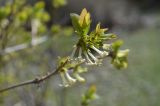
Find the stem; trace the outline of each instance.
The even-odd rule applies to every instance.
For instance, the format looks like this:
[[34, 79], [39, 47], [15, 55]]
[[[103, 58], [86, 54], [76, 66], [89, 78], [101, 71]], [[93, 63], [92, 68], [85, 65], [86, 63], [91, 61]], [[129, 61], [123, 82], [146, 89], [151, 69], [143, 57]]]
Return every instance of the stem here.
[[11, 86], [0, 90], [0, 93], [2, 93], [2, 92], [10, 90], [16, 88], [27, 85], [32, 84], [38, 84], [44, 81], [45, 80], [46, 80], [55, 75], [60, 71], [58, 70], [61, 70], [68, 62], [68, 60], [65, 61], [65, 62], [54, 71], [52, 71], [52, 72], [48, 74], [38, 78], [38, 77], [32, 80], [25, 81], [21, 83], [17, 84]]
[[75, 55], [77, 48], [77, 46], [75, 45], [70, 57], [72, 58], [70, 59], [73, 59]]
[[0, 51], [0, 55], [5, 55], [10, 53], [19, 51], [30, 47], [31, 46], [35, 46], [40, 44], [48, 40], [47, 36], [42, 36], [44, 37], [36, 38], [34, 39], [32, 44], [28, 43], [24, 43], [14, 46], [3, 49], [5, 50]]
[[86, 51], [84, 54], [85, 55], [88, 62], [92, 64], [94, 63], [90, 60], [90, 59]]

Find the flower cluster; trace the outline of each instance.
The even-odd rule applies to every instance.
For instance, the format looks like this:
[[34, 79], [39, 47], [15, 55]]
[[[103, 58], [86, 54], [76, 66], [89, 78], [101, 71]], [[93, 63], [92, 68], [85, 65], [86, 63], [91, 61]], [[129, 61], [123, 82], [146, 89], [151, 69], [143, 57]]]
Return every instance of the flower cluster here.
[[[103, 49], [104, 44], [104, 41], [108, 41], [108, 40], [116, 38], [116, 35], [112, 34], [113, 33], [108, 34], [104, 33], [108, 30], [105, 27], [104, 29], [100, 27], [100, 23], [96, 26], [95, 30], [94, 30], [89, 33], [90, 27], [91, 22], [90, 15], [87, 11], [86, 9], [83, 9], [80, 15], [79, 15], [72, 13], [71, 16], [73, 26], [76, 33], [76, 34], [80, 36], [80, 38], [77, 44], [75, 45], [71, 55], [71, 58], [77, 60], [85, 59], [87, 65], [98, 65], [102, 64], [102, 58], [109, 55], [109, 51]], [[94, 55], [97, 54], [99, 55]]]
[[62, 79], [62, 84], [59, 85], [62, 86], [67, 87], [73, 84], [77, 81], [81, 82], [85, 82], [85, 79], [79, 75], [81, 74], [79, 73], [83, 73], [87, 71], [87, 68], [82, 68], [84, 67], [80, 66], [82, 62], [83, 64], [84, 60], [82, 61], [70, 61], [70, 58], [68, 57], [62, 57], [64, 58], [59, 57], [58, 60], [58, 66], [59, 66], [65, 62], [67, 60], [69, 60], [69, 63], [64, 66], [59, 72]]
[[69, 59], [69, 63], [64, 66], [59, 72], [63, 83], [60, 85], [67, 87], [73, 84], [77, 81], [83, 82], [86, 80], [78, 74], [85, 72], [86, 72], [86, 68], [84, 68], [80, 65], [85, 62], [87, 66], [88, 65], [101, 65], [104, 58], [105, 57], [111, 57], [112, 59], [111, 63], [117, 68], [119, 69], [124, 68], [126, 68], [128, 64], [127, 63], [127, 55], [129, 51], [128, 49], [126, 50], [119, 50], [120, 46], [122, 45], [122, 41], [118, 41], [111, 43], [107, 43], [106, 45], [105, 41], [108, 41], [116, 38], [116, 35], [111, 33], [105, 34], [107, 33], [105, 33], [108, 29], [100, 27], [100, 23], [97, 24], [95, 30], [91, 31], [90, 30], [91, 19], [90, 18], [90, 13], [88, 13], [86, 9], [83, 9], [80, 15], [72, 13], [71, 16], [73, 27], [75, 32], [79, 37], [79, 39], [77, 43], [73, 46], [73, 50], [70, 57], [64, 58], [59, 58], [59, 65], [63, 64], [66, 59]]

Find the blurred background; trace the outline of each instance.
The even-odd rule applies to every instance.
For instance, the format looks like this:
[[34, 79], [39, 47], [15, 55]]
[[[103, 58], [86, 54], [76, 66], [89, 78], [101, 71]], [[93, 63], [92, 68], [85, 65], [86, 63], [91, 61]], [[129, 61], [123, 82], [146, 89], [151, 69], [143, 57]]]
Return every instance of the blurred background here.
[[160, 46], [160, 1], [158, 0], [83, 0], [17, 0], [0, 0], [0, 89], [8, 86], [17, 83], [43, 75], [51, 71], [56, 68], [57, 56], [65, 56], [70, 55], [73, 45], [77, 40], [77, 36], [74, 35], [69, 14], [73, 12], [79, 14], [84, 7], [91, 13], [92, 23], [91, 29], [95, 28], [95, 26], [99, 21], [103, 27], [109, 28], [109, 32], [112, 32], [118, 35], [120, 39], [124, 39], [124, 44], [122, 49], [130, 48], [129, 59], [129, 66], [127, 69], [119, 70], [115, 69], [110, 63], [110, 59], [105, 59], [104, 64], [100, 67], [89, 67], [90, 71], [82, 75], [87, 79], [85, 83], [78, 83], [68, 88], [63, 88], [58, 86], [61, 82], [60, 75], [55, 76], [39, 85], [30, 85], [11, 90], [0, 94], [0, 106], [81, 106], [81, 96], [91, 84], [96, 85], [99, 97], [90, 104], [92, 106], [160, 106], [160, 82], [159, 84], [160, 76]]

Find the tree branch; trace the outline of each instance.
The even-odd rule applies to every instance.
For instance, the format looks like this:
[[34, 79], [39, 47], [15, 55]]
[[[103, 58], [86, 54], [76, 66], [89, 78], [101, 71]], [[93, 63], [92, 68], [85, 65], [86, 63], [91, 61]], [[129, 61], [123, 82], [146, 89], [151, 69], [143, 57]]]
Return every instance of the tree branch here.
[[[38, 77], [32, 80], [25, 81], [21, 83], [13, 85], [9, 87], [2, 89], [0, 89], [0, 93], [1, 93], [5, 91], [6, 91], [19, 87], [31, 84], [38, 84], [42, 82], [43, 82], [43, 81], [48, 79], [54, 75], [55, 75], [68, 63], [69, 59], [67, 59], [64, 63], [59, 66], [56, 70], [51, 72], [52, 73], [48, 73], [48, 74], [41, 77]], [[108, 57], [110, 57], [112, 53], [113, 52], [109, 52], [109, 55], [108, 55], [104, 57], [102, 58]], [[76, 65], [78, 65], [83, 64], [86, 60], [82, 61]], [[97, 58], [100, 59], [103, 57], [98, 56]]]
[[48, 39], [47, 36], [43, 36], [43, 37], [32, 39], [34, 40], [30, 43], [25, 43], [11, 47], [9, 47], [5, 49], [2, 51], [0, 51], [0, 55], [4, 55], [7, 54], [21, 50], [25, 49], [31, 46], [35, 46], [40, 44], [44, 42]]
[[0, 90], [0, 93], [4, 92], [5, 91], [6, 91], [19, 87], [31, 84], [38, 84], [42, 82], [43, 82], [43, 81], [48, 79], [54, 75], [55, 75], [67, 64], [69, 60], [67, 58], [67, 60], [54, 71], [53, 70], [50, 74], [49, 72], [48, 74], [41, 77], [38, 77], [32, 80], [25, 81], [21, 83], [10, 86], [6, 88]]

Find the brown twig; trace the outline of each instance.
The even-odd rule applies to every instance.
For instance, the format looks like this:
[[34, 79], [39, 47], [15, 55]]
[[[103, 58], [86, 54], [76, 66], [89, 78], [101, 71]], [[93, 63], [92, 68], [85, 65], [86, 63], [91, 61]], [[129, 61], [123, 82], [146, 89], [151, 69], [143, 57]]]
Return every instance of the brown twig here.
[[[5, 91], [6, 91], [19, 87], [31, 84], [38, 84], [44, 81], [45, 80], [49, 79], [51, 77], [56, 74], [68, 63], [69, 59], [67, 59], [64, 63], [59, 66], [56, 70], [51, 72], [52, 73], [48, 73], [48, 74], [41, 77], [38, 77], [32, 80], [25, 81], [21, 83], [13, 85], [9, 87], [2, 89], [0, 89], [0, 93], [4, 92]], [[77, 64], [77, 66], [84, 63], [85, 61], [86, 60], [82, 61], [81, 62]], [[102, 58], [108, 57], [111, 55], [108, 55]], [[99, 57], [99, 56], [96, 58], [100, 59], [103, 57]]]
[[38, 77], [32, 80], [25, 81], [21, 83], [10, 86], [6, 88], [0, 90], [0, 93], [13, 89], [19, 87], [32, 84], [38, 84], [44, 81], [45, 80], [49, 79], [51, 77], [59, 72], [68, 62], [68, 60], [66, 60], [63, 64], [59, 66], [56, 70], [51, 72], [52, 73], [48, 73], [48, 74], [41, 77]]

